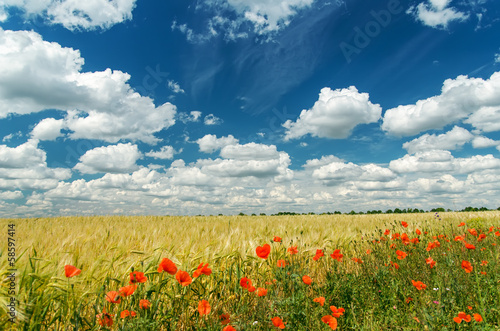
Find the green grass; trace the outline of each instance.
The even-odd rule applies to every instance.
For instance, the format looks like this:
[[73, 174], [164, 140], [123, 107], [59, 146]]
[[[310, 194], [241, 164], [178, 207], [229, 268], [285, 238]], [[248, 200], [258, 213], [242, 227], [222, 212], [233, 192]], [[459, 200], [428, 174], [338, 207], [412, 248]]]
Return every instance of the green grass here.
[[[8, 224], [16, 223], [16, 233], [18, 322], [13, 329], [26, 330], [103, 330], [95, 316], [104, 310], [113, 315], [113, 330], [223, 330], [218, 316], [229, 313], [232, 326], [239, 330], [274, 330], [271, 319], [277, 316], [285, 322], [287, 330], [331, 330], [320, 318], [331, 313], [330, 306], [342, 307], [346, 312], [338, 318], [338, 330], [500, 330], [500, 238], [491, 227], [500, 227], [500, 212], [442, 213], [440, 221], [431, 214], [394, 215], [239, 217], [75, 217], [51, 219], [30, 219], [0, 220], [6, 234]], [[195, 279], [189, 286], [183, 287], [170, 274], [157, 272], [159, 262], [165, 257], [171, 259], [179, 268], [191, 274], [201, 262], [208, 263], [213, 272]], [[106, 293], [127, 285], [132, 270], [144, 272], [149, 281], [140, 284], [132, 296], [122, 298], [118, 305], [104, 300]], [[267, 295], [260, 297], [239, 285], [242, 277], [250, 277], [254, 286], [267, 289]], [[483, 321], [458, 324], [452, 320], [461, 312], [481, 314]], [[2, 245], [0, 271], [3, 280], [8, 272], [7, 245]], [[271, 252], [267, 260], [256, 257], [255, 248], [266, 243], [271, 244]], [[390, 240], [395, 232], [419, 238], [420, 242], [406, 245], [399, 239]], [[66, 263], [82, 269], [81, 275], [67, 279], [63, 273]], [[209, 315], [199, 316], [198, 303], [206, 299], [212, 308]], [[6, 305], [2, 301], [0, 329], [12, 327], [7, 318]], [[464, 235], [477, 249], [466, 249], [463, 242], [454, 240], [455, 235]], [[136, 312], [137, 317], [121, 319], [119, 313], [125, 309]], [[341, 263], [328, 256], [338, 248], [344, 256]], [[467, 274], [461, 266], [463, 259], [472, 263], [473, 271]], [[472, 228], [487, 235], [483, 241], [467, 232]], [[3, 281], [1, 300], [9, 299], [7, 282]], [[148, 299], [152, 306], [147, 310], [139, 308], [140, 299]], [[412, 280], [424, 282], [428, 288], [419, 291], [412, 284]], [[440, 241], [440, 246], [427, 252], [428, 242]], [[316, 262], [312, 258], [319, 248], [326, 254]], [[327, 303], [323, 307], [312, 300], [317, 297], [325, 297]], [[424, 260], [431, 256], [437, 263], [432, 270]], [[397, 249], [409, 253], [405, 259], [397, 260]], [[296, 245], [299, 253], [291, 256], [286, 249]], [[314, 280], [307, 286], [301, 279], [306, 274]], [[277, 260], [286, 260], [288, 264], [283, 268], [277, 267]], [[272, 241], [275, 235], [284, 238], [280, 244]], [[409, 222], [407, 228], [401, 227], [401, 221]], [[384, 229], [390, 229], [390, 236], [383, 235]], [[414, 231], [418, 228], [423, 232], [419, 237]], [[360, 258], [364, 263], [357, 263], [351, 258]], [[391, 262], [399, 264], [399, 269], [395, 269]], [[481, 267], [481, 261], [488, 261], [487, 265]], [[458, 227], [459, 222], [465, 222], [466, 226]]]

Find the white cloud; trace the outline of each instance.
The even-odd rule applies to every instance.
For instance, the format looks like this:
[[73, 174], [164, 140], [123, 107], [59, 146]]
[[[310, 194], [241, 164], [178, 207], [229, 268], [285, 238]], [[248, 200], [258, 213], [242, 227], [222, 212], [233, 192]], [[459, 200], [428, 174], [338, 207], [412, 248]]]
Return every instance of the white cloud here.
[[496, 53], [494, 58], [495, 62], [496, 63], [500, 63], [500, 53]]
[[177, 115], [177, 117], [181, 122], [186, 123], [193, 122], [197, 122], [200, 120], [202, 113], [203, 112], [197, 111], [192, 111], [188, 114], [184, 112], [179, 112]]
[[199, 151], [207, 153], [212, 153], [226, 146], [238, 144], [239, 141], [231, 135], [224, 137], [218, 138], [214, 135], [208, 134], [201, 138], [196, 141], [199, 146]]
[[74, 168], [84, 174], [107, 173], [129, 173], [138, 169], [136, 161], [142, 157], [142, 155], [137, 146], [130, 143], [125, 144], [120, 144], [103, 147], [98, 147], [88, 151], [80, 157], [80, 163], [76, 164]]
[[461, 147], [466, 143], [470, 142], [474, 136], [467, 130], [461, 127], [455, 126], [452, 130], [443, 134], [438, 135], [432, 134], [433, 135], [425, 134], [409, 142], [403, 143], [403, 148], [407, 150], [409, 154], [413, 154], [417, 152], [431, 150], [453, 150], [457, 149]]
[[180, 86], [178, 83], [172, 80], [168, 80], [168, 87], [173, 91], [171, 92], [178, 93], [185, 93], [185, 92]]
[[390, 169], [398, 173], [405, 173], [416, 172], [420, 173], [433, 172], [441, 172], [446, 171], [451, 172], [454, 168], [453, 163], [453, 157], [449, 151], [439, 150], [432, 150], [428, 151], [423, 151], [417, 152], [413, 155], [406, 155], [399, 159], [391, 161], [389, 165]]
[[470, 78], [466, 76], [460, 76], [455, 79], [447, 79], [444, 83], [440, 95], [417, 101], [415, 105], [403, 105], [387, 110], [383, 119], [382, 129], [393, 135], [402, 136], [411, 136], [430, 129], [440, 129], [449, 124], [462, 120], [482, 130], [497, 130], [498, 125], [488, 122], [488, 120], [500, 118], [500, 77], [500, 72], [494, 72], [487, 81], [480, 78]]
[[89, 0], [85, 1], [73, 0], [4, 0], [0, 7], [0, 21], [5, 21], [7, 18], [6, 9], [10, 7], [15, 7], [24, 12], [28, 17], [33, 16], [40, 16], [53, 24], [61, 24], [66, 28], [72, 30], [92, 30], [98, 28], [107, 29], [114, 25], [122, 22], [131, 19], [136, 0]]
[[466, 191], [466, 183], [457, 179], [450, 175], [444, 175], [438, 178], [420, 178], [413, 182], [409, 184], [409, 189], [420, 192], [439, 194], [440, 193], [450, 194], [451, 193], [462, 193]]
[[40, 140], [54, 140], [62, 135], [61, 131], [64, 127], [64, 120], [57, 120], [53, 118], [45, 118], [38, 123], [33, 129], [31, 133], [32, 138]]
[[500, 141], [496, 141], [492, 139], [482, 136], [476, 136], [472, 141], [472, 145], [473, 147], [478, 149], [483, 148], [487, 148], [491, 147], [500, 146]]
[[207, 125], [219, 125], [223, 122], [222, 119], [219, 118], [212, 114], [208, 114], [204, 119], [204, 124]]
[[422, 2], [415, 7], [413, 6], [408, 9], [407, 13], [413, 16], [417, 20], [421, 21], [424, 25], [436, 28], [441, 28], [446, 29], [449, 23], [453, 21], [464, 21], [468, 19], [469, 15], [465, 13], [456, 10], [456, 9], [448, 7], [451, 1], [452, 0], [430, 0], [426, 3]]
[[342, 89], [332, 90], [329, 88], [323, 88], [319, 95], [319, 99], [315, 103], [311, 109], [302, 111], [296, 122], [289, 120], [282, 125], [287, 129], [284, 139], [287, 140], [299, 138], [310, 133], [311, 136], [338, 139], [347, 138], [355, 127], [360, 124], [365, 124], [377, 122], [380, 118], [382, 109], [379, 104], [373, 104], [369, 101], [369, 97], [368, 93], [359, 93], [356, 87], [352, 86], [347, 89]]
[[242, 160], [262, 160], [271, 159], [275, 158], [279, 156], [276, 146], [272, 145], [257, 144], [252, 142], [244, 145], [234, 144], [227, 145], [222, 148], [220, 152], [220, 156], [224, 158]]
[[0, 192], [0, 200], [9, 200], [20, 199], [24, 197], [23, 193], [20, 191], [4, 191]]
[[107, 70], [99, 72], [81, 72], [84, 61], [79, 51], [62, 47], [58, 44], [43, 41], [40, 35], [32, 31], [5, 31], [0, 28], [0, 45], [2, 50], [0, 54], [0, 119], [10, 114], [27, 114], [48, 109], [59, 109], [67, 112], [63, 125], [72, 131], [69, 136], [74, 139], [96, 139], [114, 143], [122, 139], [137, 140], [152, 144], [160, 141], [153, 134], [174, 125], [175, 121], [176, 107], [168, 102], [156, 108], [151, 98], [139, 95], [127, 83], [130, 77], [126, 72]]
[[175, 156], [174, 155], [176, 152], [172, 146], [162, 146], [160, 150], [158, 151], [151, 151], [147, 153], [145, 153], [145, 156], [151, 157], [157, 159], [171, 159]]

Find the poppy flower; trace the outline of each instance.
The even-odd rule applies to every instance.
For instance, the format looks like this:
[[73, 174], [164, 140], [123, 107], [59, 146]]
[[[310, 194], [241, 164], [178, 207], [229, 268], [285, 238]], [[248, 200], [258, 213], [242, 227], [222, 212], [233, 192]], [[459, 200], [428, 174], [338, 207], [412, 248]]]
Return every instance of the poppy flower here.
[[251, 292], [251, 293], [256, 291], [256, 288], [253, 286], [251, 284], [248, 288], [248, 291]]
[[411, 302], [412, 300], [413, 302], [413, 298], [409, 297], [404, 301], [407, 303], [407, 304]]
[[257, 288], [257, 294], [259, 297], [264, 296], [267, 294], [267, 289], [261, 288]]
[[471, 250], [476, 248], [475, 246], [471, 244], [464, 241], [465, 246], [466, 248]]
[[341, 254], [339, 249], [336, 249], [330, 256], [334, 259], [338, 260], [336, 261], [342, 262], [343, 254]]
[[367, 255], [371, 254], [372, 251], [369, 249], [367, 249], [366, 252], [366, 254], [369, 254]]
[[135, 317], [137, 314], [133, 311], [132, 311], [125, 310], [121, 312], [120, 316], [122, 319], [130, 316], [131, 317]]
[[488, 263], [488, 261], [484, 260], [481, 261], [481, 266], [486, 266]]
[[322, 306], [324, 306], [324, 304], [326, 300], [324, 297], [316, 297], [318, 298], [314, 298], [313, 301], [318, 303]]
[[191, 284], [192, 283], [192, 279], [189, 274], [189, 273], [185, 271], [179, 270], [176, 275], [175, 277], [179, 283], [183, 286], [187, 286]]
[[256, 252], [257, 256], [263, 259], [267, 259], [270, 253], [271, 248], [269, 244], [264, 244], [263, 246], [259, 246], [256, 248]]
[[475, 313], [474, 315], [473, 313], [474, 320], [477, 322], [482, 322], [483, 320], [482, 316], [479, 314]]
[[285, 267], [286, 265], [286, 261], [284, 260], [278, 260], [277, 262], [277, 266], [280, 267]]
[[343, 315], [345, 311], [344, 308], [338, 308], [334, 306], [330, 306], [330, 308], [332, 312], [332, 316], [337, 318]]
[[321, 249], [317, 249], [315, 256], [313, 258], [314, 262], [315, 261], [319, 260], [323, 255], [324, 257], [324, 253]]
[[121, 301], [121, 297], [119, 292], [115, 291], [109, 291], [106, 295], [105, 297], [106, 301], [107, 301], [111, 303], [118, 303], [118, 305]]
[[131, 273], [130, 274], [130, 284], [141, 283], [145, 283], [147, 280], [147, 276], [146, 278], [143, 272], [139, 272], [135, 271]]
[[486, 234], [482, 233], [478, 236], [478, 240], [477, 238], [478, 242], [479, 242], [483, 240], [487, 237]]
[[500, 236], [500, 231], [497, 231], [493, 234], [495, 234], [495, 236]]
[[285, 328], [285, 326], [282, 320], [278, 317], [274, 317], [273, 319], [272, 317], [272, 322], [274, 326], [278, 328], [283, 329]]
[[414, 237], [416, 238], [413, 238], [409, 241], [414, 244], [418, 244], [420, 242], [418, 237]]
[[178, 269], [177, 268], [175, 264], [169, 259], [167, 258], [163, 258], [159, 265], [158, 270], [159, 273], [164, 271], [172, 275], [174, 275], [176, 274]]
[[151, 302], [149, 300], [145, 299], [141, 299], [139, 302], [139, 307], [142, 309], [149, 309], [151, 305]]
[[421, 231], [418, 229], [416, 229], [416, 233], [417, 235], [421, 235]]
[[462, 320], [466, 320], [464, 321], [469, 322], [471, 321], [471, 316], [469, 314], [465, 314], [465, 312], [459, 312], [457, 318], [456, 316], [453, 320], [457, 323], [460, 324]]
[[465, 226], [466, 225], [465, 222], [461, 222], [458, 226], [459, 227]]
[[65, 268], [65, 275], [68, 279], [69, 278], [79, 275], [81, 272], [81, 270], [71, 265], [65, 265], [64, 270]]
[[223, 331], [235, 331], [237, 330], [233, 327], [229, 325], [225, 327], [224, 326]]
[[386, 236], [390, 234], [390, 230], [388, 229], [386, 229], [384, 233], [385, 236], [386, 234]]
[[401, 238], [402, 242], [406, 245], [408, 245], [410, 242], [409, 236], [405, 233], [404, 232], [401, 236]]
[[252, 282], [249, 278], [245, 277], [243, 277], [240, 281], [240, 285], [244, 288], [248, 289], [251, 285], [252, 287]]
[[226, 325], [230, 323], [230, 315], [228, 314], [221, 314], [219, 317], [220, 320], [222, 325]]
[[427, 287], [424, 283], [420, 281], [416, 281], [412, 280], [412, 283], [414, 287], [418, 290], [422, 290], [426, 288]]
[[305, 275], [302, 278], [303, 282], [307, 285], [311, 285], [312, 284], [312, 280], [309, 276]]
[[195, 278], [199, 277], [202, 274], [207, 275], [207, 276], [211, 274], [212, 272], [213, 271], [209, 268], [208, 267], [208, 263], [205, 264], [205, 266], [202, 262], [197, 268], [197, 269], [198, 270], [194, 271], [193, 276]]
[[209, 302], [205, 300], [201, 300], [199, 303], [198, 307], [198, 311], [201, 317], [202, 316], [207, 315], [210, 313], [211, 309]]
[[477, 233], [476, 229], [472, 228], [473, 229], [469, 229], [467, 230], [471, 235], [476, 236], [479, 234]]
[[406, 228], [407, 226], [408, 228], [408, 223], [404, 221], [403, 222], [402, 220], [401, 225]]
[[287, 251], [292, 255], [297, 254], [298, 252], [297, 246], [292, 246], [288, 248]]
[[431, 269], [435, 266], [436, 262], [437, 261], [435, 261], [430, 257], [428, 258], [425, 259], [425, 260], [427, 264], [429, 264]]
[[133, 294], [137, 287], [137, 285], [129, 285], [124, 287], [123, 287], [119, 289], [119, 291], [120, 295], [125, 297]]
[[281, 242], [282, 240], [282, 238], [277, 236], [274, 236], [273, 241], [276, 242]]
[[398, 250], [396, 251], [397, 257], [397, 258], [401, 260], [405, 259], [408, 254], [405, 252]]
[[461, 241], [465, 240], [465, 235], [463, 236], [455, 236], [454, 241]]
[[321, 320], [325, 323], [329, 325], [329, 326], [332, 330], [336, 330], [338, 325], [337, 319], [334, 317], [330, 315], [325, 315], [327, 316], [323, 316]]
[[353, 260], [353, 261], [359, 263], [357, 264], [362, 264], [363, 263], [362, 259], [353, 257], [353, 258], [350, 259]]
[[470, 310], [474, 309], [470, 306], [468, 306], [466, 307]]
[[461, 266], [465, 271], [467, 273], [468, 273], [472, 272], [473, 268], [470, 262], [465, 260], [463, 260]]
[[106, 313], [106, 311], [104, 309], [103, 312], [101, 314], [97, 314], [96, 317], [98, 321], [99, 325], [104, 326], [111, 327], [113, 324], [113, 315]]
[[391, 265], [397, 270], [399, 269], [399, 265], [398, 264], [391, 261], [390, 260]]

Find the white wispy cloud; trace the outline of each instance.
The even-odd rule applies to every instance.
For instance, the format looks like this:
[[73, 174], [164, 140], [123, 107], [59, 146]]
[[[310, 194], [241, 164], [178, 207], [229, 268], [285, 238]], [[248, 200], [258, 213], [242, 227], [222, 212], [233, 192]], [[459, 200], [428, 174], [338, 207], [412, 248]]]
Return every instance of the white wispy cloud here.
[[428, 26], [435, 28], [441, 28], [446, 29], [451, 21], [464, 21], [469, 18], [469, 14], [459, 11], [452, 7], [449, 7], [451, 0], [429, 0], [426, 2], [422, 2], [416, 6], [410, 7], [407, 11], [407, 13], [413, 16], [417, 20]]

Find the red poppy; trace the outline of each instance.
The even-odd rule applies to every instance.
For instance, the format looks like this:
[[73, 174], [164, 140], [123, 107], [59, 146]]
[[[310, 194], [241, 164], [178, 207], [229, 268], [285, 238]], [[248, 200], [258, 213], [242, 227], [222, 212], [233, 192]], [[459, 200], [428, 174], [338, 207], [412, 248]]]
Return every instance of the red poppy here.
[[497, 231], [493, 234], [495, 234], [495, 236], [500, 236], [500, 231]]
[[386, 229], [384, 233], [385, 236], [386, 234], [386, 236], [390, 234], [390, 230], [388, 229]]
[[463, 260], [461, 266], [465, 271], [467, 273], [468, 273], [472, 272], [473, 268], [470, 262], [469, 262], [465, 260]]
[[197, 268], [197, 269], [198, 270], [194, 271], [193, 276], [195, 278], [199, 277], [202, 274], [207, 275], [207, 276], [211, 274], [212, 272], [213, 271], [209, 268], [208, 267], [208, 263], [205, 264], [205, 266], [202, 262]]
[[338, 260], [336, 261], [342, 262], [343, 254], [341, 254], [339, 249], [336, 249], [330, 256], [334, 259]]
[[135, 317], [137, 314], [133, 311], [132, 311], [125, 310], [121, 312], [120, 316], [122, 319], [130, 316], [131, 317]]
[[435, 266], [436, 262], [437, 261], [435, 261], [430, 257], [425, 259], [427, 264], [429, 264], [431, 269]]
[[251, 284], [248, 288], [248, 291], [251, 292], [255, 292], [256, 290], [257, 289], [253, 286]]
[[201, 317], [202, 316], [207, 315], [210, 313], [211, 309], [209, 302], [205, 300], [201, 300], [199, 303], [198, 307], [198, 311]]
[[484, 260], [481, 261], [481, 266], [486, 266], [488, 263], [488, 261]]
[[316, 297], [318, 298], [314, 298], [313, 301], [318, 303], [322, 306], [323, 306], [326, 300], [324, 297]]
[[121, 301], [121, 297], [119, 292], [115, 291], [109, 291], [106, 295], [105, 297], [106, 301], [107, 301], [111, 303], [118, 303], [118, 305]]
[[396, 251], [397, 257], [397, 258], [401, 260], [405, 259], [408, 254], [405, 252], [398, 250]]
[[292, 246], [288, 248], [287, 251], [292, 255], [297, 254], [298, 252], [297, 246]]
[[119, 291], [120, 295], [125, 297], [133, 294], [137, 287], [137, 285], [129, 285], [124, 287], [123, 287], [119, 289]]
[[471, 321], [471, 317], [470, 315], [465, 313], [466, 312], [459, 312], [457, 317], [456, 317], [453, 319], [456, 323], [460, 324], [462, 320], [467, 321], [465, 322], [469, 322]]
[[263, 246], [259, 246], [256, 248], [256, 252], [257, 256], [263, 259], [267, 259], [270, 253], [271, 248], [269, 244], [264, 244]]
[[178, 269], [177, 268], [175, 264], [169, 259], [167, 258], [163, 258], [158, 268], [158, 271], [159, 273], [164, 271], [172, 275], [174, 275], [176, 274]]
[[131, 273], [130, 274], [130, 284], [141, 283], [145, 283], [147, 280], [147, 276], [146, 278], [143, 272], [139, 272], [135, 271]]
[[98, 321], [99, 325], [104, 326], [111, 327], [113, 324], [113, 316], [115, 315], [108, 314], [104, 309], [103, 312], [101, 314], [97, 314], [96, 317]]
[[414, 244], [418, 244], [420, 242], [418, 237], [414, 237], [416, 238], [413, 238], [409, 241]]
[[416, 229], [416, 233], [417, 235], [421, 235], [421, 231], [418, 229]]
[[486, 234], [482, 233], [478, 236], [478, 240], [477, 238], [478, 242], [479, 242], [483, 240], [487, 237]]
[[330, 315], [325, 315], [327, 316], [323, 316], [321, 320], [325, 323], [329, 325], [329, 326], [332, 330], [336, 330], [338, 325], [337, 319], [334, 317]]
[[401, 238], [402, 242], [406, 245], [408, 245], [410, 242], [409, 236], [405, 233], [404, 232], [401, 236]]
[[369, 254], [367, 255], [371, 254], [372, 251], [369, 249], [367, 249], [366, 252], [366, 254]]
[[391, 264], [396, 270], [399, 269], [399, 265], [398, 264], [393, 262], [394, 261], [390, 261]]
[[418, 290], [422, 290], [426, 288], [427, 287], [424, 283], [420, 281], [416, 281], [412, 280], [412, 283], [414, 287]]
[[274, 236], [273, 241], [276, 242], [281, 242], [282, 240], [282, 238], [277, 236]]
[[461, 241], [465, 240], [465, 235], [463, 236], [455, 236], [454, 241]]
[[466, 225], [465, 222], [461, 222], [458, 226], [459, 227], [465, 226]]
[[252, 286], [252, 282], [249, 278], [245, 277], [244, 277], [240, 280], [240, 284], [242, 287], [247, 289]]
[[475, 313], [474, 315], [473, 313], [473, 316], [476, 322], [482, 322], [483, 320], [482, 316], [479, 314]]
[[230, 323], [230, 315], [228, 314], [221, 314], [219, 317], [220, 320], [222, 325], [226, 325]]
[[465, 246], [466, 248], [472, 250], [470, 249], [474, 249], [477, 248], [473, 245], [464, 241]]
[[407, 304], [411, 302], [412, 300], [413, 302], [413, 298], [409, 297], [404, 301], [407, 303]]
[[403, 222], [402, 220], [401, 225], [406, 228], [407, 226], [408, 228], [408, 223], [404, 221]]
[[149, 300], [145, 299], [141, 299], [139, 302], [139, 307], [142, 309], [149, 309], [151, 305], [151, 302]]
[[65, 275], [68, 279], [69, 278], [79, 275], [81, 272], [81, 270], [71, 265], [65, 265], [64, 270], [65, 268]]
[[315, 261], [319, 260], [323, 255], [324, 257], [324, 253], [321, 249], [317, 249], [315, 256], [313, 258], [314, 262]]
[[224, 326], [223, 331], [235, 331], [237, 330], [233, 327], [229, 325], [225, 327]]
[[303, 282], [307, 285], [311, 285], [312, 284], [312, 280], [309, 276], [305, 275], [302, 278]]
[[179, 283], [183, 286], [187, 286], [191, 284], [192, 283], [192, 279], [189, 274], [189, 273], [185, 271], [179, 270], [176, 275], [175, 277]]
[[279, 328], [284, 330], [285, 326], [282, 320], [278, 317], [274, 317], [273, 319], [272, 317], [272, 322], [274, 326]]
[[330, 308], [332, 312], [332, 316], [338, 318], [343, 315], [345, 311], [344, 308], [338, 308], [334, 306], [330, 306]]
[[262, 296], [266, 296], [267, 293], [267, 289], [261, 288], [257, 288], [257, 295], [261, 297]]
[[353, 257], [353, 258], [350, 259], [353, 260], [353, 261], [359, 263], [357, 264], [362, 264], [363, 263], [362, 259]]
[[277, 262], [277, 266], [280, 267], [285, 267], [286, 265], [286, 261], [284, 260], [278, 260]]
[[469, 229], [467, 230], [471, 235], [476, 236], [479, 234], [477, 233], [476, 229], [472, 228], [473, 229]]

